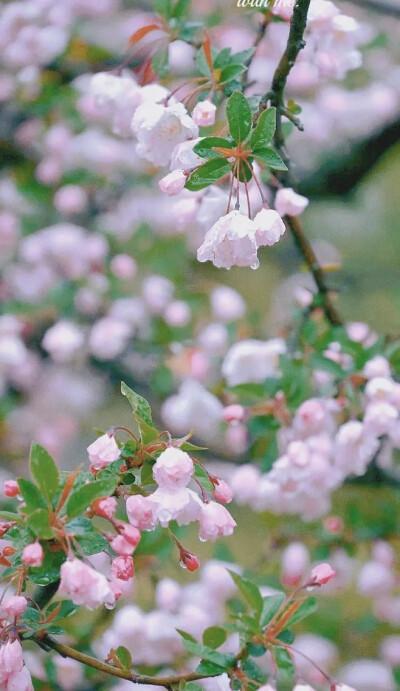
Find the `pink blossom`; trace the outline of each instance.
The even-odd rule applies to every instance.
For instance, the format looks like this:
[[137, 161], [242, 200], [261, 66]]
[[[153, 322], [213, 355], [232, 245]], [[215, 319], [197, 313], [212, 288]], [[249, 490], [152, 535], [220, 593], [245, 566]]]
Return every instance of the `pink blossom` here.
[[241, 295], [235, 290], [228, 286], [220, 285], [211, 292], [210, 301], [213, 314], [216, 319], [225, 323], [228, 323], [240, 319], [245, 315], [246, 309], [245, 303]]
[[159, 487], [166, 489], [172, 489], [185, 487], [189, 482], [194, 472], [194, 468], [193, 461], [187, 453], [173, 447], [170, 447], [161, 453], [153, 467], [153, 476]]
[[258, 246], [271, 246], [277, 243], [286, 230], [285, 225], [281, 217], [278, 212], [271, 209], [266, 209], [264, 208], [256, 214], [253, 221], [256, 227], [256, 241]]
[[395, 586], [395, 575], [391, 568], [377, 561], [367, 561], [362, 567], [359, 574], [357, 583], [358, 591], [364, 595], [376, 597], [387, 593]]
[[111, 540], [110, 545], [114, 552], [120, 556], [128, 556], [133, 554], [135, 550], [135, 546], [130, 543], [126, 540], [121, 535], [117, 535]]
[[1, 604], [2, 609], [6, 614], [18, 617], [24, 612], [26, 608], [28, 603], [25, 597], [21, 596], [14, 595], [5, 598]]
[[268, 377], [273, 377], [278, 373], [279, 361], [280, 355], [286, 353], [286, 345], [284, 340], [279, 338], [266, 341], [251, 339], [236, 342], [229, 350], [222, 365], [222, 372], [227, 382], [227, 386], [235, 386], [239, 384], [251, 382], [253, 383], [262, 382]]
[[26, 666], [24, 666], [20, 671], [13, 674], [9, 677], [8, 682], [6, 689], [8, 691], [34, 691], [34, 689], [30, 673]]
[[66, 185], [62, 187], [55, 193], [53, 201], [56, 208], [59, 212], [65, 215], [70, 215], [79, 213], [83, 211], [87, 204], [87, 195], [84, 189], [77, 185]]
[[110, 263], [110, 269], [113, 274], [118, 278], [125, 280], [133, 278], [135, 276], [137, 269], [137, 265], [134, 259], [130, 255], [126, 254], [116, 254], [112, 259]]
[[225, 422], [229, 423], [236, 422], [243, 420], [245, 413], [244, 407], [238, 404], [233, 404], [224, 408], [223, 413], [222, 411], [222, 416]]
[[104, 498], [95, 500], [92, 504], [92, 509], [96, 514], [105, 518], [112, 518], [114, 515], [117, 508], [117, 499], [114, 497], [108, 497]]
[[309, 583], [315, 585], [323, 585], [327, 583], [336, 576], [336, 571], [327, 563], [321, 563], [312, 569], [310, 578]]
[[179, 486], [172, 489], [169, 487], [159, 487], [149, 498], [153, 508], [154, 520], [164, 527], [167, 527], [170, 521], [175, 521], [180, 525], [186, 525], [199, 519], [202, 505], [201, 501], [197, 494], [188, 488]]
[[37, 541], [30, 544], [23, 549], [21, 557], [21, 561], [29, 566], [34, 567], [40, 567], [42, 564], [44, 553], [43, 549], [40, 543]]
[[9, 638], [0, 648], [0, 683], [2, 688], [9, 689], [8, 685], [10, 678], [19, 673], [23, 667], [23, 656], [21, 644], [18, 639], [11, 641]]
[[276, 210], [280, 216], [297, 216], [301, 214], [309, 204], [309, 200], [305, 197], [296, 193], [292, 188], [282, 188], [277, 191], [275, 202], [275, 206]]
[[183, 104], [179, 102], [171, 103], [167, 106], [156, 103], [143, 102], [137, 109], [132, 120], [132, 129], [137, 138], [138, 142], [136, 149], [138, 155], [158, 166], [168, 165], [175, 146], [183, 141], [195, 138], [198, 134], [198, 128], [187, 112]]
[[225, 507], [215, 502], [211, 501], [202, 505], [200, 519], [200, 539], [205, 540], [203, 541], [209, 540], [213, 542], [220, 536], [228, 536], [232, 534], [235, 527], [236, 523]]
[[62, 564], [60, 572], [61, 581], [60, 579], [59, 593], [67, 596], [75, 605], [83, 605], [89, 609], [96, 609], [102, 605], [106, 605], [109, 608], [113, 606], [115, 602], [115, 598], [110, 584], [104, 576], [77, 558], [72, 558]]
[[181, 300], [175, 300], [166, 307], [163, 317], [165, 321], [169, 326], [179, 328], [187, 325], [191, 318], [191, 310], [189, 306], [185, 301]]
[[144, 497], [140, 495], [131, 495], [126, 502], [126, 509], [129, 521], [132, 525], [140, 530], [153, 530], [156, 524], [156, 523], [153, 513], [153, 507], [150, 500], [150, 497]]
[[160, 190], [169, 196], [173, 196], [179, 194], [184, 188], [187, 180], [187, 176], [183, 170], [178, 169], [171, 172], [159, 180], [159, 186]]
[[234, 210], [219, 219], [206, 234], [203, 243], [197, 251], [197, 258], [199, 262], [211, 261], [218, 268], [230, 268], [235, 265], [243, 267], [245, 266], [258, 267], [256, 233], [257, 227], [253, 221], [239, 211]]
[[[177, 145], [172, 152], [171, 161], [171, 170], [179, 169], [188, 172], [201, 165], [205, 160], [193, 151], [194, 146], [200, 142], [202, 138], [196, 138], [185, 141]], [[191, 199], [197, 202], [198, 200], [196, 193], [190, 193], [192, 195]]]
[[282, 581], [285, 585], [290, 587], [299, 585], [303, 579], [309, 566], [310, 555], [308, 549], [301, 542], [293, 542], [285, 548], [282, 554], [281, 566], [282, 570]]
[[117, 460], [120, 455], [120, 450], [113, 434], [104, 434], [92, 443], [92, 444], [87, 447], [87, 450], [91, 466], [98, 470]]
[[111, 569], [111, 575], [112, 577], [120, 580], [127, 581], [134, 576], [134, 563], [132, 557], [128, 555], [124, 556], [119, 556], [112, 560]]
[[197, 103], [192, 112], [192, 116], [194, 123], [200, 127], [207, 127], [213, 125], [215, 122], [216, 107], [210, 100], [205, 100]]
[[222, 503], [230, 503], [233, 498], [233, 492], [230, 486], [223, 480], [218, 478], [214, 489], [213, 495], [216, 500]]
[[14, 497], [18, 495], [19, 493], [19, 489], [18, 482], [15, 480], [8, 480], [4, 482], [4, 495], [7, 497]]
[[46, 331], [42, 341], [42, 346], [51, 356], [54, 361], [60, 363], [69, 362], [82, 347], [84, 342], [84, 336], [82, 330], [72, 322], [63, 320], [56, 323]]

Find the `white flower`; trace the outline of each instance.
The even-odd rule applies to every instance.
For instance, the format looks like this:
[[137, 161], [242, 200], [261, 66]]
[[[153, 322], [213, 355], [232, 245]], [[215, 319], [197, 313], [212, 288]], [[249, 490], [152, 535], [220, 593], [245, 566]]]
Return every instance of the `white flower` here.
[[268, 377], [272, 377], [276, 375], [278, 371], [279, 361], [279, 355], [286, 353], [286, 345], [283, 339], [271, 339], [268, 341], [261, 341], [254, 339], [240, 341], [233, 345], [227, 354], [222, 366], [222, 372], [227, 382], [228, 386], [235, 386], [242, 383], [251, 382], [255, 383], [262, 382]]
[[275, 200], [275, 206], [276, 210], [280, 216], [296, 216], [302, 213], [309, 204], [309, 200], [305, 197], [296, 193], [292, 188], [283, 188], [278, 190]]
[[159, 487], [171, 490], [184, 487], [189, 483], [194, 471], [193, 461], [187, 453], [177, 448], [171, 447], [161, 453], [156, 462], [153, 468], [153, 476]]
[[206, 100], [197, 103], [192, 113], [192, 117], [194, 121], [198, 126], [203, 127], [207, 127], [213, 125], [215, 122], [216, 107], [210, 100]]
[[197, 155], [193, 150], [194, 146], [200, 142], [203, 138], [196, 138], [177, 144], [172, 153], [171, 160], [171, 170], [180, 169], [186, 171], [190, 171], [204, 163], [204, 159]]
[[137, 109], [132, 121], [132, 130], [137, 137], [138, 143], [136, 149], [138, 155], [159, 166], [164, 166], [170, 163], [172, 153], [177, 144], [198, 136], [198, 128], [190, 117], [182, 103], [172, 103], [167, 106], [159, 104], [143, 102]]
[[61, 363], [69, 362], [75, 354], [82, 346], [84, 342], [84, 337], [80, 328], [71, 322], [65, 321], [59, 321], [47, 330], [42, 341], [42, 346], [51, 356], [54, 361]]
[[197, 259], [201, 262], [211, 261], [218, 268], [230, 268], [235, 265], [243, 267], [247, 266], [258, 268], [256, 233], [257, 227], [253, 221], [236, 209], [218, 219], [206, 234], [203, 244], [197, 251]]
[[200, 538], [205, 541], [206, 540], [214, 541], [221, 536], [228, 536], [232, 534], [235, 527], [236, 523], [226, 508], [220, 504], [211, 501], [202, 505], [200, 519]]
[[202, 501], [196, 493], [185, 487], [180, 487], [172, 490], [163, 486], [159, 488], [147, 498], [152, 507], [154, 520], [162, 526], [166, 527], [170, 521], [174, 520], [180, 525], [186, 525], [199, 519], [202, 506]]
[[176, 169], [159, 180], [159, 186], [160, 190], [169, 196], [173, 196], [179, 194], [183, 189], [185, 185], [187, 178], [183, 170]]
[[379, 442], [376, 436], [372, 433], [359, 421], [354, 420], [343, 424], [339, 429], [335, 438], [334, 462], [336, 466], [342, 469], [347, 474], [361, 475], [365, 473], [367, 466], [373, 458], [379, 447]]
[[210, 297], [212, 311], [215, 318], [223, 322], [230, 322], [235, 321], [243, 317], [246, 311], [246, 305], [241, 295], [235, 290], [227, 286], [221, 285], [213, 290]]
[[254, 222], [257, 227], [256, 230], [256, 241], [258, 246], [270, 246], [277, 243], [285, 231], [285, 226], [279, 213], [271, 209], [263, 209], [257, 213], [254, 219]]

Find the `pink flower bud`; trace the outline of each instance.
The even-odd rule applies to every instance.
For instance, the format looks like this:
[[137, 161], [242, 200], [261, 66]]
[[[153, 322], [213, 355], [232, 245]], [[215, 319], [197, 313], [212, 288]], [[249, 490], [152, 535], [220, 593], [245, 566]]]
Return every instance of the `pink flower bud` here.
[[210, 100], [206, 100], [197, 103], [193, 110], [192, 114], [192, 118], [196, 125], [202, 127], [207, 127], [212, 125], [215, 123], [216, 107]]
[[114, 435], [104, 434], [97, 439], [97, 440], [87, 447], [90, 462], [93, 467], [97, 470], [105, 467], [112, 462], [118, 459], [121, 454], [116, 441]]
[[229, 485], [223, 480], [218, 479], [213, 494], [214, 498], [218, 501], [222, 503], [230, 503], [233, 498], [233, 492]]
[[125, 523], [120, 533], [126, 541], [135, 547], [137, 546], [141, 538], [141, 533], [137, 528], [133, 526]]
[[5, 598], [2, 604], [2, 609], [6, 614], [18, 617], [24, 612], [28, 604], [26, 598], [22, 596], [10, 596]]
[[120, 556], [114, 559], [113, 560], [111, 566], [111, 575], [112, 577], [120, 580], [127, 581], [134, 576], [134, 564], [133, 560], [131, 556], [127, 555], [128, 556]]
[[238, 404], [233, 404], [224, 408], [222, 412], [222, 416], [225, 422], [229, 423], [236, 422], [243, 420], [245, 413], [244, 407]]
[[56, 208], [61, 214], [68, 215], [76, 214], [83, 211], [87, 204], [87, 195], [84, 189], [77, 185], [66, 185], [62, 187], [55, 193], [53, 201]]
[[320, 586], [325, 584], [329, 582], [332, 578], [336, 576], [335, 570], [327, 563], [321, 563], [312, 569], [309, 584], [312, 585], [316, 585]]
[[136, 273], [137, 269], [137, 265], [135, 261], [131, 256], [127, 254], [122, 253], [114, 256], [110, 263], [110, 267], [111, 271], [117, 278], [124, 279], [129, 279], [134, 277]]
[[169, 196], [173, 196], [179, 194], [184, 188], [187, 179], [187, 175], [185, 174], [183, 170], [178, 169], [171, 172], [161, 179], [159, 181], [159, 186], [160, 190]]
[[[21, 672], [23, 665], [23, 655], [20, 641], [17, 639], [12, 642], [8, 639], [0, 648], [0, 677], [3, 681], [4, 677], [8, 682], [9, 678]], [[2, 688], [8, 689], [9, 687], [7, 682], [5, 687], [2, 684]]]
[[340, 517], [336, 516], [328, 516], [323, 522], [323, 526], [326, 531], [335, 534], [341, 533], [344, 527], [343, 521]]
[[120, 535], [113, 537], [110, 543], [111, 547], [117, 555], [122, 556], [128, 556], [133, 554], [135, 547]]
[[30, 544], [23, 549], [21, 557], [21, 561], [27, 565], [33, 567], [41, 567], [44, 555], [43, 549], [41, 545], [38, 541], [34, 541], [36, 542]]
[[18, 482], [15, 480], [6, 480], [4, 484], [4, 495], [7, 497], [14, 497], [18, 495], [19, 493], [19, 489]]
[[180, 556], [181, 566], [191, 572], [195, 571], [199, 568], [200, 564], [199, 559], [195, 555], [188, 552], [182, 550]]
[[95, 513], [99, 516], [106, 518], [112, 518], [115, 513], [117, 506], [117, 499], [114, 497], [105, 497], [107, 498], [99, 499], [95, 500], [92, 504], [92, 508]]

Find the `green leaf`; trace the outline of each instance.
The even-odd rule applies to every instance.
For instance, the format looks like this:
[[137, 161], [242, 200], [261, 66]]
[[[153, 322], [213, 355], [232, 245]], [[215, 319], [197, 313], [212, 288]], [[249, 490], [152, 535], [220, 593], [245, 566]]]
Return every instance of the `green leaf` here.
[[[207, 77], [211, 76], [210, 70], [205, 56], [203, 46], [198, 51], [196, 57], [197, 66], [201, 74]], [[213, 63], [218, 53], [217, 49], [212, 45], [211, 51]]]
[[274, 134], [276, 127], [276, 109], [272, 107], [261, 113], [256, 126], [252, 132], [250, 140], [251, 149], [261, 148], [269, 144]]
[[194, 465], [194, 474], [195, 478], [199, 481], [203, 488], [207, 491], [214, 492], [214, 485], [209, 478], [207, 471], [203, 467], [196, 462]]
[[238, 574], [230, 570], [229, 571], [230, 575], [249, 606], [256, 612], [257, 616], [260, 616], [263, 606], [263, 598], [257, 586], [249, 580], [244, 578]]
[[263, 598], [263, 605], [260, 619], [260, 623], [262, 627], [266, 626], [276, 614], [283, 603], [285, 599], [285, 595], [280, 593], [275, 595], [269, 596]]
[[246, 71], [246, 66], [242, 64], [230, 64], [222, 69], [218, 82], [221, 84], [225, 84], [235, 79]]
[[220, 158], [221, 154], [218, 152], [213, 150], [213, 147], [228, 148], [233, 148], [234, 146], [233, 142], [230, 141], [221, 137], [205, 137], [198, 142], [193, 148], [193, 151], [198, 155], [203, 158]]
[[313, 613], [318, 610], [318, 602], [316, 598], [309, 598], [303, 601], [297, 610], [289, 620], [288, 625], [292, 626]]
[[234, 655], [226, 653], [227, 654], [220, 653], [209, 647], [187, 639], [183, 639], [184, 646], [190, 653], [210, 662], [225, 671], [229, 669], [234, 663], [235, 658]]
[[60, 476], [59, 471], [54, 461], [47, 451], [41, 446], [33, 442], [31, 447], [30, 456], [30, 469], [32, 476], [48, 502], [54, 497], [58, 490]]
[[203, 632], [202, 640], [204, 645], [215, 649], [219, 647], [226, 641], [227, 637], [227, 633], [222, 627], [218, 626], [211, 626]]
[[177, 19], [180, 19], [186, 15], [190, 6], [190, 1], [192, 0], [177, 0], [177, 1], [172, 11], [172, 16]]
[[195, 682], [183, 682], [183, 685], [179, 687], [179, 691], [201, 691], [204, 689], [200, 685]]
[[29, 524], [29, 528], [40, 538], [45, 539], [50, 539], [54, 537], [53, 531], [50, 525], [50, 518], [48, 510], [43, 508], [39, 508], [29, 515], [28, 520]]
[[212, 677], [214, 676], [218, 676], [226, 672], [225, 668], [210, 661], [206, 660], [202, 660], [195, 670], [198, 674]]
[[270, 168], [276, 170], [286, 171], [287, 167], [280, 155], [271, 147], [261, 147], [263, 148], [258, 148], [253, 151], [253, 154], [255, 158], [260, 160]]
[[77, 541], [85, 555], [89, 556], [104, 551], [108, 552], [109, 544], [105, 537], [96, 531], [92, 533], [76, 537]]
[[227, 103], [226, 112], [230, 130], [230, 134], [236, 143], [240, 143], [244, 141], [250, 133], [252, 122], [251, 110], [246, 98], [240, 91], [234, 91]]
[[19, 523], [21, 523], [21, 518], [18, 514], [8, 511], [0, 511], [0, 519], [6, 521], [11, 521]]
[[25, 478], [20, 478], [17, 480], [20, 492], [24, 500], [26, 505], [26, 509], [29, 513], [38, 508], [46, 508], [46, 503], [38, 487], [29, 480]]
[[123, 382], [121, 382], [121, 392], [128, 400], [132, 408], [133, 413], [138, 425], [142, 442], [145, 444], [149, 443], [158, 437], [158, 433], [153, 424], [151, 410], [149, 403], [141, 396], [135, 392]]
[[198, 643], [197, 639], [189, 633], [177, 628], [176, 630], [178, 633], [184, 640], [193, 642], [194, 643]]
[[139, 418], [145, 422], [149, 425], [153, 425], [152, 418], [151, 409], [149, 403], [141, 396], [135, 392], [123, 382], [121, 382], [121, 392], [128, 400], [132, 408], [134, 415]]
[[192, 172], [189, 177], [185, 185], [185, 188], [191, 191], [198, 191], [212, 184], [231, 171], [232, 165], [223, 158], [213, 158]]
[[311, 358], [310, 361], [314, 369], [316, 369], [325, 371], [337, 378], [343, 379], [345, 373], [340, 365], [329, 358], [327, 358], [320, 354], [314, 353]]
[[115, 651], [116, 654], [124, 669], [131, 669], [132, 665], [133, 664], [131, 655], [129, 651], [126, 647], [122, 646], [119, 646]]
[[247, 63], [248, 60], [252, 57], [255, 52], [255, 48], [250, 48], [233, 54], [232, 57], [232, 61], [235, 63]]
[[203, 447], [195, 445], [190, 442], [184, 442], [179, 448], [183, 451], [200, 451], [207, 450], [207, 447]]
[[103, 497], [110, 496], [115, 490], [117, 483], [115, 478], [111, 477], [95, 481], [81, 486], [71, 494], [66, 506], [66, 511], [69, 518], [75, 518], [84, 512], [94, 500]]
[[280, 681], [286, 684], [291, 684], [293, 681], [295, 673], [294, 665], [291, 657], [287, 650], [283, 648], [272, 648], [272, 652], [278, 672], [278, 676]]

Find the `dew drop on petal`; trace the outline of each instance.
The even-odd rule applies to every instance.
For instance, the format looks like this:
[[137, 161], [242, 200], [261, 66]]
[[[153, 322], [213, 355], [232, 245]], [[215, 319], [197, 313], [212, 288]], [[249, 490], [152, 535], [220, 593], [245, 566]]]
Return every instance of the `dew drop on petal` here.
[[200, 541], [204, 543], [205, 542], [208, 540], [200, 535], [199, 538]]
[[256, 261], [252, 264], [251, 264], [250, 268], [253, 270], [255, 270], [259, 268], [260, 264], [259, 260], [257, 258]]
[[181, 559], [179, 563], [180, 565], [183, 569], [187, 569], [187, 567], [184, 561], [182, 560]]

